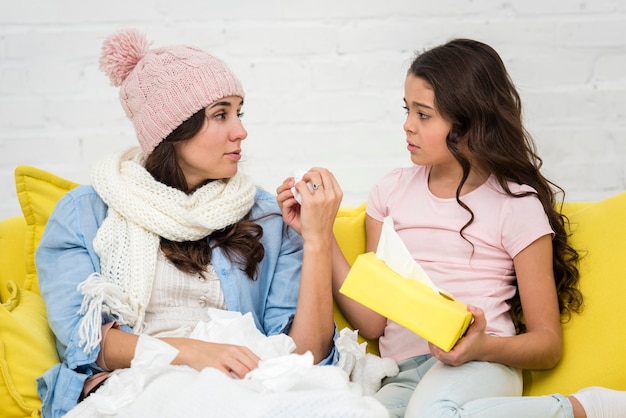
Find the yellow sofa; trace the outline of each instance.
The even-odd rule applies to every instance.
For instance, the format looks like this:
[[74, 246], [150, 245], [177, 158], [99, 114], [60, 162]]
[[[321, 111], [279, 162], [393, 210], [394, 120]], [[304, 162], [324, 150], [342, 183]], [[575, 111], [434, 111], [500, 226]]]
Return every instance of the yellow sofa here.
[[[570, 203], [563, 206], [563, 212], [568, 214], [572, 223], [572, 243], [584, 255], [581, 265], [581, 289], [585, 297], [585, 311], [564, 325], [565, 350], [561, 361], [554, 369], [541, 371], [525, 371], [524, 394], [531, 395], [573, 392], [585, 386], [597, 385], [626, 390], [626, 327], [622, 321], [626, 320], [626, 305], [623, 301], [626, 290], [626, 192], [598, 202]], [[54, 345], [54, 338], [47, 324], [44, 304], [39, 294], [34, 259], [34, 252], [48, 217], [57, 200], [77, 184], [39, 169], [20, 165], [15, 171], [16, 189], [24, 216], [11, 217], [0, 221], [0, 417], [38, 417], [41, 404], [36, 391], [35, 379], [59, 360]], [[365, 205], [353, 207], [342, 207], [335, 222], [335, 231], [342, 249], [351, 263], [364, 250], [365, 242], [364, 220]], [[349, 325], [336, 308], [336, 320], [340, 329]], [[376, 341], [368, 341], [368, 351], [377, 353]]]

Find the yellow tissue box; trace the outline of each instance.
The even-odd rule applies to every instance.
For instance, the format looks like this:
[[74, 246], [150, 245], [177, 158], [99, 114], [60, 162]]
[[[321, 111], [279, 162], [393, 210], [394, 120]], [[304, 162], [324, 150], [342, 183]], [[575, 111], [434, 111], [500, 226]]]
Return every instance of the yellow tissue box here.
[[445, 351], [449, 351], [463, 335], [471, 322], [472, 316], [466, 305], [454, 299], [437, 292], [430, 287], [416, 280], [403, 277], [390, 268], [371, 251], [358, 256], [340, 289], [341, 293], [368, 307], [378, 313], [409, 329]]

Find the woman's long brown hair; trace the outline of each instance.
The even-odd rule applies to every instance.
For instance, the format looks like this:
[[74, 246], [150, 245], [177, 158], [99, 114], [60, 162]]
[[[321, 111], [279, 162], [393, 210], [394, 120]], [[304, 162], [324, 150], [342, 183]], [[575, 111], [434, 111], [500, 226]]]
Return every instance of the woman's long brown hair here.
[[[579, 278], [578, 264], [579, 254], [568, 242], [568, 218], [560, 212], [564, 196], [562, 189], [544, 177], [540, 171], [542, 161], [537, 153], [535, 143], [523, 126], [521, 100], [500, 57], [494, 49], [484, 43], [467, 39], [456, 39], [418, 55], [407, 72], [424, 80], [433, 88], [437, 110], [453, 125], [446, 140], [448, 147], [463, 169], [462, 179], [456, 191], [456, 200], [470, 215], [470, 221], [460, 230], [460, 235], [474, 221], [473, 211], [460, 199], [460, 193], [473, 165], [493, 174], [507, 194], [514, 197], [522, 197], [532, 193], [512, 194], [506, 182], [529, 185], [536, 190], [536, 195], [542, 204], [555, 235], [553, 239], [553, 268], [560, 309], [563, 320], [568, 320], [573, 312], [579, 312], [582, 308], [582, 295], [577, 287]], [[525, 329], [519, 292], [511, 301], [511, 314], [518, 331], [522, 333]], [[460, 146], [463, 140], [467, 150]], [[557, 195], [562, 197], [557, 203]]]
[[[256, 223], [246, 217], [238, 222], [197, 241], [177, 242], [161, 238], [160, 245], [161, 249], [167, 258], [180, 270], [187, 273], [204, 276], [207, 267], [211, 261], [213, 249], [219, 247], [231, 261], [241, 266], [242, 270], [252, 279], [256, 279], [258, 272], [258, 266], [265, 254], [263, 245], [260, 241], [263, 234], [262, 228]], [[153, 151], [146, 159], [145, 168], [156, 180], [191, 195], [194, 190], [189, 190], [185, 177], [177, 162], [174, 146], [176, 142], [188, 140], [192, 137], [205, 125], [205, 110], [201, 109], [167, 136]]]

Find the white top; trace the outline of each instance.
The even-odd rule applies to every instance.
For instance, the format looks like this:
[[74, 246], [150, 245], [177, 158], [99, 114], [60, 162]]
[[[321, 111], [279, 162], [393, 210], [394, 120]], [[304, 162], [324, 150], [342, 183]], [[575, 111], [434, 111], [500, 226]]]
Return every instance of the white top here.
[[188, 274], [179, 270], [159, 251], [151, 296], [146, 312], [145, 322], [146, 324], [145, 333], [157, 337], [179, 337], [188, 336], [194, 328], [198, 321], [208, 321], [208, 308], [227, 309], [219, 279], [213, 266], [209, 265], [205, 274], [206, 278], [196, 274]]

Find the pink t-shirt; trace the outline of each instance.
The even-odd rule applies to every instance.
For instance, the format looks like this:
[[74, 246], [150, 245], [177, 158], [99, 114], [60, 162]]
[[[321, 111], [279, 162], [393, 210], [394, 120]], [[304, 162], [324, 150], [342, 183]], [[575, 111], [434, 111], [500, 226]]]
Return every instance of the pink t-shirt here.
[[[459, 301], [482, 308], [485, 312], [487, 323], [486, 332], [502, 336], [515, 335], [515, 329], [509, 314], [510, 306], [508, 301], [516, 292], [513, 258], [522, 250], [541, 236], [553, 233], [540, 201], [534, 196], [515, 198], [506, 195], [493, 176], [476, 189], [460, 198], [474, 213], [474, 222], [464, 230], [464, 235], [474, 246], [460, 236], [459, 231], [470, 220], [470, 214], [458, 204], [455, 198], [438, 198], [431, 193], [428, 187], [429, 166], [413, 166], [394, 170], [382, 178], [372, 189], [367, 204], [367, 214], [380, 222], [384, 217], [391, 216], [397, 232], [414, 258], [425, 270], [436, 286], [450, 293]], [[430, 353], [427, 342], [416, 334], [388, 319], [384, 334], [379, 340], [381, 355], [398, 361], [418, 355]], [[509, 182], [509, 188], [514, 193], [533, 191], [531, 187]]]

